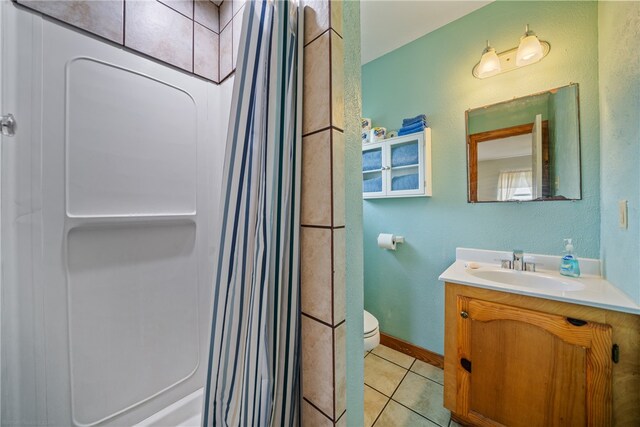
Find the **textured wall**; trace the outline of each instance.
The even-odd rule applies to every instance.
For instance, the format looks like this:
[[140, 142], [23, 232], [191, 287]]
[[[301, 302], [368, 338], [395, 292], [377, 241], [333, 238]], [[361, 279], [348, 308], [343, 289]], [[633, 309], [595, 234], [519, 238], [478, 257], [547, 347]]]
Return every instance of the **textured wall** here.
[[[608, 280], [624, 291], [640, 304], [640, 78], [640, 58], [637, 47], [640, 36], [640, 2], [598, 2], [599, 57], [601, 164], [601, 250], [605, 274]], [[618, 200], [628, 200], [628, 230], [618, 228]]]
[[360, 29], [360, 1], [345, 1], [343, 14], [344, 30], [345, 83], [344, 87], [345, 107], [345, 170], [346, 252], [348, 256], [346, 261], [347, 341], [347, 426], [364, 426], [363, 389], [364, 385], [363, 368], [363, 238], [361, 176], [361, 149], [360, 128], [361, 106]]
[[[598, 105], [597, 58], [594, 54], [598, 33], [597, 2], [494, 2], [378, 59], [363, 66], [363, 116], [372, 118], [375, 126], [397, 127], [404, 117], [426, 112], [432, 127], [433, 197], [364, 201], [365, 308], [377, 316], [383, 331], [438, 353], [443, 353], [443, 286], [437, 277], [455, 260], [455, 247], [466, 247], [502, 250], [521, 248], [528, 252], [560, 254], [564, 237], [574, 238], [578, 256], [599, 258], [599, 118]], [[565, 85], [571, 82], [580, 83], [583, 200], [498, 204], [467, 204], [465, 131], [464, 110]], [[471, 70], [480, 57], [486, 38], [500, 51], [516, 46], [527, 22], [540, 38], [551, 42], [551, 53], [539, 63], [484, 80], [472, 78]], [[382, 231], [406, 236], [406, 243], [393, 253], [376, 247], [376, 237]]]

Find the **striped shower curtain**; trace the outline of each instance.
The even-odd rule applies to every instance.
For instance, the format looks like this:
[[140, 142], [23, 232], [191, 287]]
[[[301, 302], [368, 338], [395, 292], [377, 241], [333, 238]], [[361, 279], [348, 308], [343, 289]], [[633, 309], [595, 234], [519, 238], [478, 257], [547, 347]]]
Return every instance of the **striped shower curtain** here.
[[246, 3], [238, 56], [226, 150], [223, 186], [222, 221], [214, 294], [210, 352], [203, 415], [203, 426], [293, 426], [299, 424], [299, 223], [300, 151], [297, 122], [297, 87], [298, 83], [297, 32], [298, 9], [291, 1], [256, 0]]

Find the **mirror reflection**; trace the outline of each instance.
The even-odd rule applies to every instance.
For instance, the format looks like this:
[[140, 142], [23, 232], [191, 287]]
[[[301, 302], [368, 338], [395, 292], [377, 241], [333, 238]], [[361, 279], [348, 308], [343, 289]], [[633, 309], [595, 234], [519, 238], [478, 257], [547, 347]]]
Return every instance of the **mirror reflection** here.
[[513, 202], [551, 200], [572, 200], [581, 198], [578, 84], [570, 85], [517, 99], [466, 111], [467, 126], [469, 202]]

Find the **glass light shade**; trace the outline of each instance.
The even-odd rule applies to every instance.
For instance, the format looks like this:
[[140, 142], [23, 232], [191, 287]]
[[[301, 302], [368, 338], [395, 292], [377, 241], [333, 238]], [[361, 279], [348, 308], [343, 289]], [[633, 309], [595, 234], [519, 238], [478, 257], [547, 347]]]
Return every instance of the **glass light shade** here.
[[521, 39], [516, 56], [516, 66], [522, 66], [534, 63], [543, 58], [543, 50], [540, 42], [536, 35], [531, 34], [523, 37]]
[[483, 78], [489, 77], [499, 73], [501, 70], [500, 60], [499, 59], [494, 48], [487, 47], [484, 52], [482, 56], [479, 64], [477, 69], [478, 77]]

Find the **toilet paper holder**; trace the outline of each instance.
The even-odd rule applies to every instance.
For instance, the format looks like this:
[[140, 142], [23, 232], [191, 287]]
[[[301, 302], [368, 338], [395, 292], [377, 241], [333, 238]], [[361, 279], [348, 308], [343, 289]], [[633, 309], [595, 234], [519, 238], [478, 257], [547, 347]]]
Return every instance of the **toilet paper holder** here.
[[380, 248], [391, 250], [396, 250], [396, 245], [400, 243], [406, 242], [403, 236], [398, 236], [388, 233], [380, 233], [377, 239], [377, 243]]

